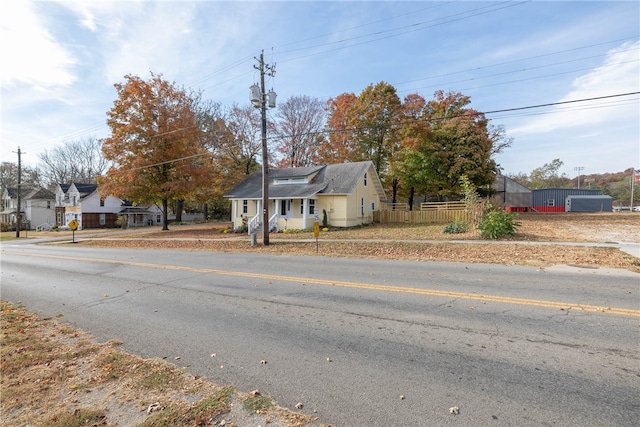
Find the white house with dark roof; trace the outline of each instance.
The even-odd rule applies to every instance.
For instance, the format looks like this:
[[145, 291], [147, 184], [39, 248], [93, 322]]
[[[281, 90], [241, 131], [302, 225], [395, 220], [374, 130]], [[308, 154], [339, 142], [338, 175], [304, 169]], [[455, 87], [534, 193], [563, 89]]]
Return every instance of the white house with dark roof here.
[[77, 220], [80, 224], [78, 229], [115, 227], [118, 215], [122, 208], [123, 201], [117, 197], [109, 196], [105, 198], [101, 197], [97, 190], [97, 184], [71, 183], [73, 184], [58, 184], [55, 197], [56, 217], [56, 224], [59, 226], [65, 226], [73, 219]]
[[[46, 189], [38, 187], [33, 188], [29, 187], [21, 187], [21, 222], [24, 227], [26, 225], [33, 229], [40, 227], [49, 227], [54, 225], [55, 217], [55, 209], [54, 205], [55, 197], [53, 193]], [[17, 188], [5, 188], [2, 196], [4, 209], [0, 214], [0, 222], [15, 224], [17, 219]]]
[[[371, 161], [296, 168], [270, 169], [268, 187], [269, 203], [270, 229], [308, 229], [312, 227], [317, 213], [318, 221], [322, 224], [325, 212], [328, 225], [338, 227], [348, 227], [371, 223], [373, 219], [373, 213], [379, 209], [381, 203], [387, 200], [382, 184]], [[233, 226], [237, 229], [247, 224], [250, 233], [262, 224], [262, 171], [257, 171], [224, 195], [232, 201], [232, 216]]]
[[[76, 219], [80, 224], [80, 229], [117, 227], [123, 225], [130, 227], [157, 225], [162, 223], [162, 211], [157, 205], [134, 205], [130, 202], [113, 196], [101, 197], [99, 193], [97, 184], [71, 183], [73, 184], [58, 184], [55, 196], [56, 222], [57, 226], [66, 226], [72, 219]], [[118, 223], [118, 216], [125, 217], [124, 224]]]

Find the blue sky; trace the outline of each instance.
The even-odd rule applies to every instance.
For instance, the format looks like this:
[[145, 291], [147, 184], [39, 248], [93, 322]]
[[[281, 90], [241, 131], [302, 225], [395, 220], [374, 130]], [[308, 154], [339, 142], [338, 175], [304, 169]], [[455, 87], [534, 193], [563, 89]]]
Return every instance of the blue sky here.
[[[214, 1], [20, 1], [3, 2], [0, 6], [1, 38], [1, 161], [16, 161], [19, 146], [26, 164], [36, 165], [39, 153], [68, 141], [109, 135], [105, 117], [117, 95], [113, 86], [129, 73], [148, 79], [151, 71], [179, 85], [203, 92], [203, 97], [228, 106], [249, 104], [249, 85], [259, 81], [255, 58], [264, 50], [266, 62], [276, 64], [275, 78], [267, 80], [267, 89], [274, 88], [279, 102], [301, 94], [325, 100], [345, 92], [360, 93], [368, 84], [384, 81], [395, 85], [401, 98], [415, 92], [430, 100], [436, 90], [458, 91], [471, 97], [471, 107], [486, 112], [494, 125], [503, 125], [514, 144], [496, 159], [506, 173], [528, 172], [557, 158], [564, 162], [563, 174], [576, 177], [575, 167], [582, 167], [582, 174], [614, 172], [640, 167], [640, 95], [613, 96], [640, 91], [640, 1], [517, 1], [495, 2], [461, 1], [432, 2], [416, 1], [339, 1], [224, 2]], [[496, 111], [598, 97], [603, 99], [504, 112]]]

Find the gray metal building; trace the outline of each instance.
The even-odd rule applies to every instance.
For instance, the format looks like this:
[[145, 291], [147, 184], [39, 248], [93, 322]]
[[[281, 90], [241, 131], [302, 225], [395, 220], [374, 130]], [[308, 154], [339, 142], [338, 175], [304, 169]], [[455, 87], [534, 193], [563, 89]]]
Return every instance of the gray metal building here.
[[500, 206], [516, 211], [525, 211], [532, 206], [532, 191], [526, 187], [507, 177], [506, 176], [498, 175], [494, 182], [493, 188], [497, 197], [502, 205]]
[[561, 188], [548, 188], [546, 189], [540, 189], [532, 190], [533, 210], [540, 212], [565, 212], [566, 208], [566, 201], [568, 196], [600, 196], [600, 190]]
[[585, 196], [577, 195], [571, 195], [566, 197], [565, 206], [565, 212], [611, 212], [613, 208], [612, 203], [613, 201], [611, 196], [603, 195], [589, 195]]

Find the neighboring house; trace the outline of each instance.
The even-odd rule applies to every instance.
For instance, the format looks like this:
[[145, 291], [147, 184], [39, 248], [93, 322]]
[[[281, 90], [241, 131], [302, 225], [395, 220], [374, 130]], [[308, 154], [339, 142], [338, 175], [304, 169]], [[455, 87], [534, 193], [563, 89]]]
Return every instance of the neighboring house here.
[[[20, 208], [22, 216], [22, 223], [23, 227], [28, 227], [32, 229], [42, 226], [53, 226], [55, 219], [55, 211], [54, 206], [55, 200], [55, 196], [51, 191], [38, 187], [34, 188], [28, 187], [21, 187], [21, 199]], [[15, 224], [17, 220], [17, 201], [18, 195], [17, 188], [6, 188], [2, 196], [4, 209], [0, 214], [0, 222], [12, 224]]]
[[[270, 229], [307, 229], [312, 227], [316, 217], [321, 224], [326, 212], [327, 224], [336, 227], [349, 227], [373, 222], [373, 213], [379, 209], [381, 202], [387, 201], [381, 182], [371, 161], [362, 162], [306, 167], [278, 169], [270, 169], [268, 186], [270, 225]], [[261, 224], [262, 216], [262, 171], [257, 171], [225, 195], [232, 203], [232, 220], [235, 230], [246, 224], [251, 234]]]
[[98, 228], [116, 227], [118, 214], [122, 209], [123, 201], [117, 197], [109, 196], [102, 198], [97, 191], [97, 184], [89, 184], [73, 183], [71, 184], [59, 184], [56, 190], [55, 200], [56, 214], [56, 225], [61, 226], [66, 226], [72, 219], [76, 219], [79, 223], [79, 229]]
[[124, 202], [118, 215], [126, 216], [126, 227], [134, 227], [158, 225], [162, 225], [162, 209], [155, 205], [143, 206], [134, 206], [129, 202]]
[[156, 225], [162, 224], [162, 211], [157, 205], [141, 206], [135, 206], [130, 202], [111, 196], [102, 198], [97, 190], [97, 184], [88, 184], [75, 183], [71, 184], [59, 184], [55, 193], [56, 226], [66, 226], [72, 219], [76, 219], [80, 224], [79, 229], [102, 228], [118, 227], [122, 225], [118, 223], [118, 216], [126, 216], [126, 227], [134, 227]]

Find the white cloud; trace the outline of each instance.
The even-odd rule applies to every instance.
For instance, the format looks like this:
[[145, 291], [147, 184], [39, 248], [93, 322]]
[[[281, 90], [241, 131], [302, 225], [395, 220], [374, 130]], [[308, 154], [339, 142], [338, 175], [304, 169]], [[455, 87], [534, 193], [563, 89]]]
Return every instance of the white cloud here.
[[[586, 74], [575, 79], [572, 84], [574, 88], [555, 102], [562, 102], [609, 96], [640, 91], [640, 41], [626, 43], [615, 49], [610, 50], [603, 64]], [[637, 110], [629, 107], [624, 98], [608, 98], [586, 103], [567, 104], [554, 107], [549, 113], [531, 120], [520, 126], [510, 129], [510, 134], [515, 136], [532, 133], [540, 134], [560, 129], [573, 128], [585, 125], [596, 125], [607, 121], [630, 120], [637, 121]]]
[[43, 25], [34, 8], [34, 3], [25, 1], [5, 2], [0, 17], [0, 37], [3, 41], [0, 48], [0, 54], [3, 60], [1, 83], [3, 87], [12, 87], [19, 84], [26, 84], [41, 91], [47, 91], [56, 87], [72, 85], [76, 78], [72, 70], [77, 61], [72, 54], [56, 41]]

